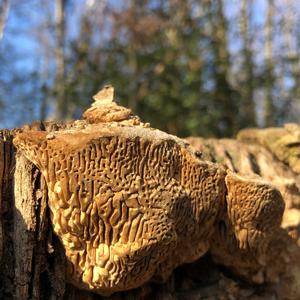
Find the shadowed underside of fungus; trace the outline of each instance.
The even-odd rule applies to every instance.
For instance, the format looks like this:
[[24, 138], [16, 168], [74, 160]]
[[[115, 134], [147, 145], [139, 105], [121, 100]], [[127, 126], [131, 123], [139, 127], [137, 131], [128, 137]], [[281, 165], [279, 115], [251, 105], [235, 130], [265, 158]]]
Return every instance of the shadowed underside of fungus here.
[[143, 123], [127, 109], [117, 105], [113, 100], [113, 88], [109, 86], [95, 96], [96, 103], [84, 114], [85, 120], [77, 122], [74, 128], [49, 133], [40, 131], [24, 131], [16, 135], [14, 143], [18, 150], [40, 169], [47, 184], [52, 223], [54, 231], [63, 245], [68, 263], [67, 278], [74, 285], [103, 295], [138, 287], [150, 280], [166, 280], [178, 265], [195, 261], [211, 249], [219, 262], [230, 267], [245, 280], [258, 283], [272, 281], [274, 276], [265, 272], [268, 250], [280, 228], [284, 205], [281, 195], [275, 187], [258, 177], [238, 175], [222, 165], [199, 159], [192, 148], [183, 140], [152, 128], [147, 123]]

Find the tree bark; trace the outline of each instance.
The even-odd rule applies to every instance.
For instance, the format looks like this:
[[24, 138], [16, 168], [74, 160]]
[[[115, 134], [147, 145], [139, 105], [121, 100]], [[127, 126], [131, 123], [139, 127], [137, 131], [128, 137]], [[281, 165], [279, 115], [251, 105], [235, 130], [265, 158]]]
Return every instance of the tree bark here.
[[0, 132], [1, 158], [1, 202], [1, 239], [2, 245], [0, 284], [0, 299], [58, 299], [63, 293], [64, 280], [60, 281], [63, 284], [50, 284], [63, 273], [63, 262], [58, 271], [56, 265], [60, 256], [58, 248], [53, 252], [53, 246], [56, 242], [52, 238], [51, 228], [49, 227], [47, 205], [47, 189], [43, 178], [37, 168], [23, 156], [15, 153], [12, 141], [15, 131], [9, 131], [5, 130]]

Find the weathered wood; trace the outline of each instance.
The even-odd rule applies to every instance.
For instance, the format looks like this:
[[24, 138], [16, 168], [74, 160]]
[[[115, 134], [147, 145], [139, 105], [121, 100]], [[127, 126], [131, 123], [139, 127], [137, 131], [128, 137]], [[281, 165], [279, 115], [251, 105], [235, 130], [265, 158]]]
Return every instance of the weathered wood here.
[[32, 277], [33, 265], [33, 250], [35, 246], [36, 220], [35, 209], [36, 205], [34, 197], [34, 180], [35, 182], [33, 166], [23, 155], [16, 155], [16, 161], [14, 179], [14, 252], [16, 253], [15, 258], [15, 271], [16, 297], [20, 299], [26, 299], [30, 297], [30, 289]]
[[7, 299], [12, 299], [14, 296], [15, 285], [14, 276], [14, 266], [15, 256], [13, 244], [14, 241], [13, 236], [13, 230], [14, 226], [13, 219], [14, 218], [13, 209], [14, 205], [13, 200], [13, 183], [14, 161], [14, 153], [12, 143], [12, 136], [9, 130], [4, 130], [0, 132], [2, 162], [1, 201], [1, 212], [2, 234], [3, 239], [0, 281], [0, 298]]
[[0, 132], [0, 177], [1, 181], [0, 188], [0, 239], [1, 253], [0, 260], [1, 265], [0, 280], [0, 299], [62, 299], [65, 284], [64, 273], [64, 262], [63, 251], [59, 246], [57, 240], [52, 241], [52, 232], [48, 222], [49, 216], [47, 205], [47, 189], [45, 181], [38, 169], [21, 154], [15, 155], [15, 150], [12, 143], [12, 138], [16, 132], [4, 130]]
[[2, 205], [3, 207], [3, 202], [2, 197], [3, 199], [2, 192], [2, 186], [4, 171], [4, 143], [2, 139], [0, 141], [0, 262], [1, 264], [1, 259], [3, 255], [3, 237], [4, 239], [3, 233], [3, 229], [2, 214], [3, 210]]

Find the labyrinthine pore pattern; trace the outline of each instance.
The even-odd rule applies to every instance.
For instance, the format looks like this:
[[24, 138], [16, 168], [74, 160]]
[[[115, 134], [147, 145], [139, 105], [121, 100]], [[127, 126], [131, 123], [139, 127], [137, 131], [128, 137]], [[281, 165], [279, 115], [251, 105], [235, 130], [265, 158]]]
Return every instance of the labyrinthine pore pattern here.
[[[23, 150], [25, 155], [40, 168], [47, 182], [49, 190], [49, 202], [54, 230], [63, 242], [70, 265], [69, 273], [72, 281], [93, 289], [98, 289], [102, 291], [122, 290], [138, 286], [153, 276], [158, 269], [158, 275], [165, 277], [179, 264], [197, 259], [207, 251], [215, 220], [224, 203], [224, 172], [211, 164], [196, 160], [188, 150], [179, 146], [174, 139], [151, 139], [141, 136], [133, 136], [135, 128], [125, 128], [123, 137], [121, 131], [106, 127], [110, 132], [110, 136], [101, 136], [101, 128], [84, 132], [57, 134], [56, 138], [48, 139], [45, 132], [31, 132], [19, 134], [14, 143]], [[143, 129], [153, 136], [152, 129]], [[177, 253], [178, 246], [184, 251]]]
[[[116, 107], [111, 114], [113, 120], [104, 122], [100, 105], [94, 112], [101, 116], [102, 123], [86, 124], [85, 128], [64, 130], [49, 134], [41, 131], [29, 131], [17, 134], [13, 142], [21, 152], [40, 169], [47, 182], [52, 224], [55, 232], [64, 246], [69, 266], [67, 276], [69, 281], [81, 288], [92, 290], [100, 294], [107, 294], [140, 286], [151, 278], [166, 279], [175, 267], [181, 264], [194, 261], [204, 254], [215, 244], [214, 252], [225, 264], [232, 259], [233, 254], [225, 251], [236, 245], [241, 249], [255, 249], [258, 253], [262, 245], [266, 245], [279, 227], [283, 210], [283, 202], [280, 194], [268, 184], [250, 179], [244, 179], [226, 170], [219, 165], [200, 160], [194, 155], [193, 151], [183, 140], [154, 129], [134, 119], [115, 121], [120, 110]], [[222, 236], [220, 222], [226, 224], [233, 234], [226, 231]], [[252, 267], [258, 262], [250, 261]], [[98, 118], [94, 117], [92, 123]]]
[[[269, 231], [274, 230], [276, 240], [280, 234], [274, 220], [279, 220], [284, 206], [280, 200], [281, 196], [279, 192], [266, 182], [272, 183], [281, 191], [284, 196], [286, 208], [289, 212], [292, 205], [296, 204], [298, 194], [294, 174], [288, 167], [275, 159], [272, 154], [262, 147], [240, 143], [235, 140], [225, 139], [220, 140], [196, 138], [188, 138], [188, 142], [198, 151], [202, 153], [202, 158], [211, 161], [216, 161], [225, 165], [233, 172], [228, 170], [225, 178], [227, 191], [226, 201], [227, 217], [219, 219], [219, 228], [213, 237], [215, 242], [211, 244], [210, 252], [215, 262], [225, 265], [233, 272], [238, 273], [239, 277], [243, 277], [257, 283], [270, 282], [279, 282], [285, 264], [280, 263], [279, 255], [273, 255], [276, 243]], [[286, 215], [283, 219], [283, 226], [289, 222], [288, 214], [285, 210]], [[279, 243], [280, 247], [284, 247], [282, 243]], [[269, 244], [271, 238], [273, 241]]]

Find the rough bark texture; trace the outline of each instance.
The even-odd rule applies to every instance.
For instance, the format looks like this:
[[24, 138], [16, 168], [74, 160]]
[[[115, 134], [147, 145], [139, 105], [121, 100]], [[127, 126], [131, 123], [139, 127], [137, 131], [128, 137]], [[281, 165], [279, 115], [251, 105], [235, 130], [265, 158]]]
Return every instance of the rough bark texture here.
[[[210, 240], [208, 253], [197, 261], [179, 267], [170, 275], [165, 283], [149, 282], [134, 290], [114, 293], [106, 299], [300, 299], [300, 212], [300, 186], [298, 172], [295, 168], [295, 158], [290, 161], [285, 149], [294, 150], [289, 152], [291, 157], [295, 157], [300, 143], [293, 139], [288, 138], [298, 127], [292, 126], [281, 129], [268, 129], [273, 131], [265, 135], [265, 131], [244, 131], [238, 136], [242, 141], [230, 140], [206, 140], [199, 138], [188, 138], [202, 165], [209, 165], [209, 161], [218, 162], [212, 166], [220, 166], [220, 170], [231, 169], [224, 178], [227, 190], [228, 219], [218, 217], [217, 229], [208, 234], [208, 228], [203, 229]], [[56, 131], [52, 134], [37, 133], [38, 138], [46, 139], [50, 144], [59, 136], [64, 137], [64, 134], [83, 130], [83, 122], [76, 122], [68, 124], [37, 123], [18, 130], [11, 131], [3, 130], [0, 137], [0, 176], [1, 182], [0, 213], [0, 257], [1, 261], [0, 286], [0, 299], [100, 299], [104, 298], [89, 291], [78, 290], [75, 286], [79, 282], [68, 283], [65, 252], [61, 242], [54, 233], [50, 218], [49, 203], [51, 207], [51, 185], [46, 186], [47, 176], [41, 176], [42, 166], [37, 167], [24, 157], [21, 150], [17, 155], [12, 143], [13, 137], [21, 132]], [[260, 257], [261, 249], [248, 247], [252, 240], [244, 231], [235, 232], [233, 227], [235, 218], [236, 205], [242, 209], [247, 198], [236, 204], [236, 191], [247, 186], [247, 190], [239, 194], [244, 195], [250, 192], [255, 198], [260, 188], [270, 187], [271, 199], [275, 190], [266, 181], [277, 187], [283, 195], [286, 203], [286, 208], [281, 230], [276, 231], [276, 236], [272, 238], [265, 257]], [[133, 117], [121, 126], [126, 127], [128, 123], [137, 125], [145, 130], [150, 130]], [[175, 249], [171, 256], [176, 258], [175, 267], [181, 257], [177, 257]], [[267, 210], [263, 220], [257, 219], [257, 223], [266, 222], [268, 215]], [[187, 247], [182, 253], [187, 255], [188, 245], [181, 244], [181, 248]], [[272, 144], [266, 141], [265, 137], [273, 136]], [[119, 108], [113, 115], [113, 119], [119, 116]], [[119, 137], [122, 130], [114, 129]], [[165, 163], [171, 163], [174, 158], [169, 158]], [[27, 155], [36, 162], [41, 158], [35, 158]], [[193, 247], [194, 239], [187, 242]], [[61, 140], [62, 145], [67, 142], [67, 138]], [[274, 143], [275, 137], [282, 142]], [[207, 187], [207, 192], [212, 191], [211, 187]], [[61, 239], [60, 232], [55, 231]], [[283, 142], [282, 137], [287, 137]]]
[[[64, 291], [64, 259], [59, 263], [60, 255], [60, 244], [56, 245], [56, 240], [52, 237], [51, 226], [49, 228], [47, 202], [47, 190], [44, 179], [38, 169], [22, 155], [16, 154], [12, 140], [18, 130], [3, 130], [1, 133], [1, 179], [2, 177], [0, 206], [1, 212], [0, 222], [2, 237], [1, 241], [2, 245], [0, 284], [0, 299], [57, 299], [58, 295], [63, 295]], [[37, 129], [38, 123], [29, 127]], [[53, 124], [48, 124], [50, 129]], [[59, 281], [56, 279], [62, 277]]]

